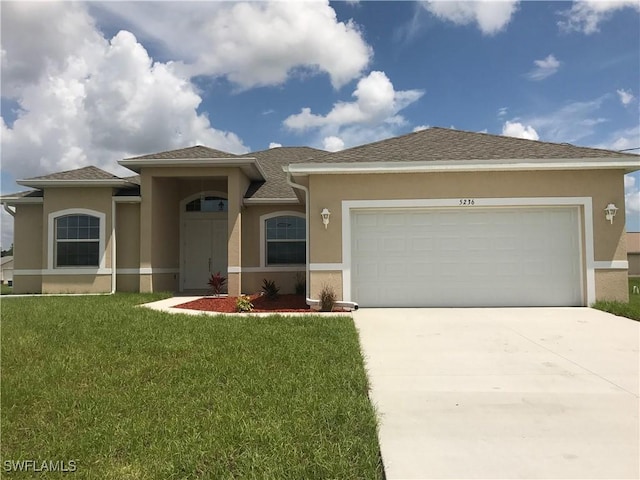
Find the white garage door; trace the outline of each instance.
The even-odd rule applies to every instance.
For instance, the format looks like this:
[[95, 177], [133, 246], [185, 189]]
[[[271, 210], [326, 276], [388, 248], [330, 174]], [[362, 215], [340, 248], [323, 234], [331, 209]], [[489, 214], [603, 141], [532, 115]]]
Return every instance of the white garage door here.
[[538, 208], [442, 209], [438, 210], [414, 209], [358, 210], [351, 211], [352, 263], [351, 276], [352, 298], [363, 307], [460, 306], [567, 306], [582, 305], [578, 208], [572, 207]]

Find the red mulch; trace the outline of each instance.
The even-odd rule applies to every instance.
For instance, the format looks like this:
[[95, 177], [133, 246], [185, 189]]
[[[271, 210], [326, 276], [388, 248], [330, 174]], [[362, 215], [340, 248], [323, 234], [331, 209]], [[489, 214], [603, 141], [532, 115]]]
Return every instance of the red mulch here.
[[[306, 303], [304, 296], [291, 294], [283, 295], [279, 295], [277, 299], [269, 299], [265, 296], [258, 294], [250, 295], [251, 302], [254, 306], [252, 312], [297, 312], [318, 313], [314, 310], [311, 310]], [[236, 303], [237, 297], [207, 297], [175, 306], [177, 308], [228, 313], [236, 313]]]

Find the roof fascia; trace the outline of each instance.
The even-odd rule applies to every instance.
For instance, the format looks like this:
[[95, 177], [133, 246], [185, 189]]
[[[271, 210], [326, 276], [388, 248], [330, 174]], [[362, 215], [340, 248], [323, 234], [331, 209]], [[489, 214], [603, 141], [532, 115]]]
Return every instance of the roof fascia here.
[[412, 162], [359, 162], [309, 163], [292, 164], [282, 167], [284, 171], [294, 175], [303, 176], [314, 174], [351, 174], [374, 173], [407, 173], [436, 172], [503, 171], [560, 170], [613, 169], [623, 169], [629, 172], [640, 170], [640, 156], [638, 159], [622, 158], [556, 159], [539, 160], [533, 159], [508, 159], [496, 161], [476, 160], [456, 160]]
[[19, 204], [42, 204], [45, 198], [41, 197], [5, 197], [0, 200], [0, 204], [13, 206]]
[[118, 161], [119, 164], [130, 169], [139, 174], [142, 167], [200, 167], [204, 166], [215, 167], [230, 167], [241, 168], [251, 180], [265, 180], [266, 176], [260, 165], [255, 157], [224, 157], [222, 158], [195, 158], [173, 159], [144, 159], [140, 160], [126, 159]]

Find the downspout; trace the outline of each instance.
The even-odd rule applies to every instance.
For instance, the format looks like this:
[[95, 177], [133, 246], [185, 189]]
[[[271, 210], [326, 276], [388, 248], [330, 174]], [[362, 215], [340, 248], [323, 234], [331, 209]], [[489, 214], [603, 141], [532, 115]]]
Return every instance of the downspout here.
[[116, 202], [114, 197], [112, 197], [112, 215], [111, 219], [112, 223], [112, 231], [111, 240], [112, 244], [111, 259], [111, 265], [112, 269], [111, 278], [111, 290], [110, 294], [114, 294], [116, 291]]
[[[295, 183], [292, 179], [291, 174], [287, 167], [283, 167], [286, 173], [286, 180], [288, 185], [295, 189], [303, 190], [305, 194], [305, 206], [306, 222], [305, 221], [306, 234], [306, 304], [312, 307], [318, 307], [320, 304], [320, 300], [312, 299], [310, 296], [310, 206], [309, 189], [303, 185]], [[354, 310], [358, 310], [358, 304], [354, 302], [338, 301], [333, 304], [338, 307]]]

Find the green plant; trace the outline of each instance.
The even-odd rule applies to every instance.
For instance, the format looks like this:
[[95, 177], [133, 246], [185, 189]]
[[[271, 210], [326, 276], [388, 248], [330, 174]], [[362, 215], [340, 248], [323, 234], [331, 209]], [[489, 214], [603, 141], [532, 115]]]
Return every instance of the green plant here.
[[328, 286], [329, 285], [324, 285], [320, 293], [320, 310], [324, 312], [331, 312], [336, 301], [336, 296], [335, 292], [332, 287]]
[[270, 299], [277, 299], [278, 295], [280, 289], [273, 280], [268, 280], [263, 278], [262, 290], [266, 296]]
[[297, 272], [295, 276], [295, 280], [294, 289], [296, 295], [304, 295], [306, 290], [306, 281], [305, 274], [301, 272]]
[[211, 288], [212, 294], [215, 296], [219, 296], [222, 292], [226, 283], [227, 278], [221, 275], [221, 272], [217, 272], [216, 274], [212, 275], [208, 283]]
[[239, 312], [248, 312], [252, 311], [253, 307], [254, 307], [250, 300], [250, 297], [245, 295], [241, 295], [237, 298], [236, 303], [236, 310]]

